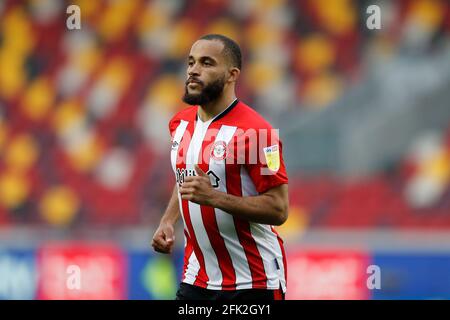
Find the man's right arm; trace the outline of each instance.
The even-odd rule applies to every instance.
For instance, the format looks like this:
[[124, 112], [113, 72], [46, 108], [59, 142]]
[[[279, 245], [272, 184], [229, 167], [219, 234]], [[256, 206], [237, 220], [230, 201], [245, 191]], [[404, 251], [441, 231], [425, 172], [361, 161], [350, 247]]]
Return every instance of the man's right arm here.
[[169, 203], [163, 216], [161, 219], [160, 224], [153, 237], [152, 246], [154, 250], [158, 252], [167, 254], [172, 252], [173, 245], [175, 240], [174, 227], [180, 216], [177, 186], [175, 184]]

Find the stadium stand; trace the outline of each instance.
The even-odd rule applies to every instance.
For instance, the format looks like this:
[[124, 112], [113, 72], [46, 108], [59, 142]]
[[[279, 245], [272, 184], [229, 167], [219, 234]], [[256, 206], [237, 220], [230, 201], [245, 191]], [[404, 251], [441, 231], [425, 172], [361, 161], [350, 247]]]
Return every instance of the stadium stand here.
[[[168, 134], [167, 124], [172, 114], [183, 107], [179, 97], [183, 89], [185, 56], [194, 40], [205, 33], [225, 33], [242, 44], [245, 65], [238, 97], [274, 119], [287, 112], [300, 118], [304, 110], [318, 114], [332, 107], [368, 77], [368, 65], [373, 57], [389, 60], [404, 52], [429, 57], [450, 40], [450, 7], [448, 2], [431, 0], [383, 2], [389, 13], [382, 30], [371, 32], [364, 29], [367, 1], [293, 1], [271, 0], [256, 1], [220, 0], [175, 1], [73, 1], [82, 9], [82, 30], [67, 30], [65, 25], [67, 1], [2, 1], [0, 9], [0, 225], [41, 225], [70, 230], [90, 225], [119, 226], [157, 223], [173, 184], [167, 157]], [[351, 178], [324, 170], [315, 176], [296, 169], [290, 172], [291, 217], [284, 229], [288, 232], [308, 227], [351, 228], [393, 227], [398, 228], [450, 228], [450, 119], [445, 131], [419, 132], [410, 138], [409, 149], [382, 170]]]

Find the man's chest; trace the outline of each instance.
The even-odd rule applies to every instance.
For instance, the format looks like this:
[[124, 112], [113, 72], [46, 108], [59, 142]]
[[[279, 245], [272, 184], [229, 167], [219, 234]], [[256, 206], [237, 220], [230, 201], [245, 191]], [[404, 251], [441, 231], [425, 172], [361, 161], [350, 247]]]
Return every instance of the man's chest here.
[[194, 166], [197, 165], [210, 176], [212, 186], [220, 189], [223, 187], [226, 180], [227, 171], [234, 169], [240, 165], [235, 161], [236, 147], [233, 141], [237, 128], [232, 126], [200, 123], [191, 124], [182, 122], [174, 133], [171, 146], [171, 159], [172, 165], [178, 184], [181, 184], [186, 176], [196, 175]]

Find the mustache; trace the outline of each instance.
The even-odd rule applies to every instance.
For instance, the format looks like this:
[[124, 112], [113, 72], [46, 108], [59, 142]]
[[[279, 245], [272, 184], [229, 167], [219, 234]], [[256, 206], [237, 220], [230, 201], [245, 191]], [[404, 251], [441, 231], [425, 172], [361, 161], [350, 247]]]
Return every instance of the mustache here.
[[199, 84], [203, 85], [203, 82], [195, 78], [188, 78], [188, 79], [185, 83], [185, 85], [187, 85], [191, 82], [199, 83]]

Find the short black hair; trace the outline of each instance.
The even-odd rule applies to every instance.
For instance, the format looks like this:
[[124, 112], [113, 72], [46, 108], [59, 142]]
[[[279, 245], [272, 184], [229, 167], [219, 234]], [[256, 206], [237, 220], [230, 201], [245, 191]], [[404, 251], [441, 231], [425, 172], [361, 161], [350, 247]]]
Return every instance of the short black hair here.
[[219, 34], [208, 34], [203, 36], [198, 40], [217, 40], [222, 42], [224, 46], [224, 53], [229, 57], [231, 61], [233, 66], [238, 68], [240, 71], [242, 67], [242, 56], [240, 48], [238, 44], [233, 40], [223, 35]]

